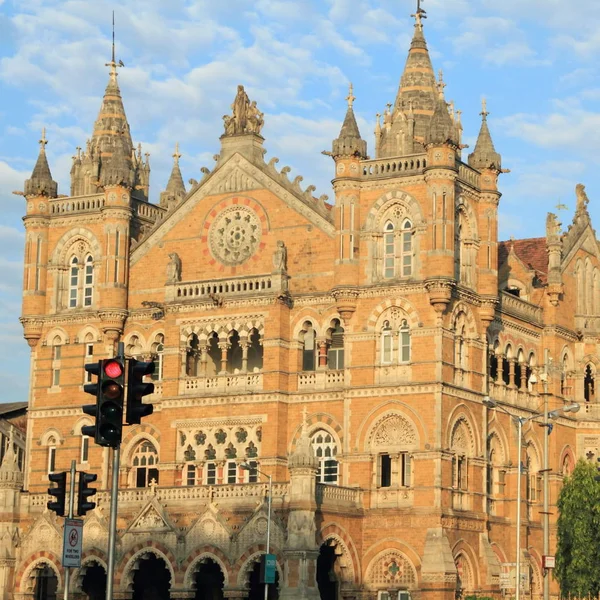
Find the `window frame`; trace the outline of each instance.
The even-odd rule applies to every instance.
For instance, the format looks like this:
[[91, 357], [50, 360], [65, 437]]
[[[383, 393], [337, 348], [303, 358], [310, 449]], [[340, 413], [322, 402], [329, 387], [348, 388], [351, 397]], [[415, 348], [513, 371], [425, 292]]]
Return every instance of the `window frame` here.
[[69, 309], [75, 309], [79, 307], [79, 292], [80, 274], [79, 259], [74, 254], [69, 261], [69, 271], [68, 276], [69, 280], [68, 306]]
[[[310, 438], [313, 451], [319, 463], [316, 477], [317, 483], [332, 485], [339, 485], [340, 473], [340, 463], [338, 457], [338, 443], [334, 436], [325, 429], [321, 428], [314, 431]], [[320, 442], [318, 437], [323, 437]]]

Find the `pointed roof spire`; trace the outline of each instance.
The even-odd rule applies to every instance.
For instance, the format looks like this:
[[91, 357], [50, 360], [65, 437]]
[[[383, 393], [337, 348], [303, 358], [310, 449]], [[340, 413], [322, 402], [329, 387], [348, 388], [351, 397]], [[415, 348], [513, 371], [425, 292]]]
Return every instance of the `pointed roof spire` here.
[[485, 97], [482, 100], [482, 122], [479, 134], [474, 151], [468, 156], [468, 165], [479, 170], [486, 168], [492, 168], [501, 171], [501, 156], [495, 149], [487, 122], [487, 118], [489, 114], [487, 110], [487, 103]]
[[174, 161], [170, 177], [165, 190], [160, 195], [160, 204], [163, 206], [169, 206], [182, 200], [186, 194], [185, 186], [180, 169], [179, 162], [181, 155], [179, 152], [179, 144], [176, 142], [173, 157]]
[[44, 127], [42, 131], [42, 136], [39, 141], [40, 147], [40, 151], [30, 179], [25, 180], [24, 192], [25, 196], [29, 196], [44, 195], [53, 198], [57, 197], [58, 189], [58, 184], [52, 178], [46, 154], [45, 147], [48, 143], [46, 136], [46, 131]]
[[353, 110], [353, 105], [355, 98], [353, 94], [353, 87], [351, 82], [349, 85], [349, 93], [347, 97], [348, 106], [344, 121], [339, 136], [332, 142], [332, 153], [334, 157], [339, 156], [358, 156], [365, 159], [367, 155], [367, 147], [366, 143], [361, 137]]

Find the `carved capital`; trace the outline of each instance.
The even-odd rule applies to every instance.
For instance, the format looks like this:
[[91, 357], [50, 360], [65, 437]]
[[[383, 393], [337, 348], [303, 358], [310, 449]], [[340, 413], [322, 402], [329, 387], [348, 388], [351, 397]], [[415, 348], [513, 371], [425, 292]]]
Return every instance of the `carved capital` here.
[[427, 280], [425, 286], [429, 295], [429, 300], [435, 311], [440, 315], [444, 313], [451, 299], [452, 291], [455, 286], [455, 282], [451, 279], [439, 278]]
[[43, 321], [39, 319], [34, 319], [22, 317], [20, 320], [23, 327], [24, 333], [24, 337], [31, 348], [35, 348], [37, 345], [41, 336], [43, 325]]
[[337, 309], [345, 324], [347, 325], [352, 316], [356, 310], [359, 291], [357, 288], [351, 288], [345, 287], [343, 288], [337, 288], [332, 291], [332, 295], [335, 299]]

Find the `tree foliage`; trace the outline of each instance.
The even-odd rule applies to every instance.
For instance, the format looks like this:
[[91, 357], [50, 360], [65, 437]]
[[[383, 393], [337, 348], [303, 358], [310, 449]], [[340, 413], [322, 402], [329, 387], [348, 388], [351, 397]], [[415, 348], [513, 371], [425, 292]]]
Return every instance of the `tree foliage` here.
[[597, 561], [600, 554], [600, 484], [594, 479], [598, 473], [594, 464], [580, 458], [571, 476], [565, 479], [557, 504], [559, 510], [555, 577], [559, 581], [563, 598], [569, 595], [577, 597], [597, 597], [600, 592], [600, 566]]

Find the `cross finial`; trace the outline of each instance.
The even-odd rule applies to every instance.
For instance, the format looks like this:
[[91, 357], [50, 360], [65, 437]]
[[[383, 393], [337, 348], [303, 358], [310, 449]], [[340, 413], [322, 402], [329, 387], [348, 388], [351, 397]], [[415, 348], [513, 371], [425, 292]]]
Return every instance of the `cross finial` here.
[[425, 10], [421, 8], [421, 1], [423, 0], [417, 0], [417, 9], [415, 14], [411, 15], [414, 19], [415, 17], [416, 22], [415, 26], [422, 30], [423, 24], [422, 25], [422, 20], [423, 18], [427, 18], [426, 12]]
[[123, 61], [119, 59], [118, 63], [116, 62], [115, 45], [115, 23], [114, 10], [112, 16], [112, 44], [111, 61], [104, 66], [110, 66], [110, 75], [111, 79], [116, 80], [118, 67], [123, 67], [124, 65]]
[[483, 97], [482, 100], [482, 112], [480, 113], [484, 120], [486, 119], [489, 114], [487, 110], [487, 101], [485, 97]]
[[176, 142], [175, 147], [175, 152], [173, 155], [173, 157], [175, 161], [175, 163], [179, 164], [179, 159], [181, 158], [181, 154], [179, 152], [179, 146], [178, 142]]
[[356, 99], [353, 94], [353, 87], [352, 83], [349, 83], [349, 94], [346, 98], [346, 99], [348, 103], [348, 108], [352, 108], [354, 100]]
[[42, 136], [40, 140], [39, 141], [41, 149], [44, 150], [48, 142], [46, 138], [46, 131], [45, 126], [42, 130]]

